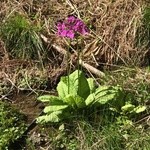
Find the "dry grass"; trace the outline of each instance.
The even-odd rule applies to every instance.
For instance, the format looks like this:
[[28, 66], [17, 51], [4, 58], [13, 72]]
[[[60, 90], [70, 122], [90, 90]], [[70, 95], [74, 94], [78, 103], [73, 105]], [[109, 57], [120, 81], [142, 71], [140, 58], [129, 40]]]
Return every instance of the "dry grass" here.
[[90, 13], [89, 14], [90, 18], [95, 20], [94, 21], [94, 29], [92, 29], [92, 33], [99, 41], [96, 45], [94, 51], [90, 52], [95, 54], [94, 55], [98, 64], [104, 63], [109, 64], [123, 64], [127, 66], [136, 65], [140, 65], [143, 58], [145, 58], [146, 51], [142, 51], [142, 50], [137, 48], [134, 46], [137, 27], [139, 26], [141, 15], [141, 3], [138, 2], [140, 1], [122, 0], [117, 0], [114, 2], [107, 1], [99, 2], [95, 3], [95, 1], [92, 3], [93, 9], [89, 10], [86, 14]]
[[[9, 17], [18, 13], [26, 17], [33, 23], [37, 25], [40, 24], [42, 28], [41, 34], [48, 38], [48, 42], [42, 44], [46, 45], [46, 49], [48, 52], [48, 69], [47, 73], [50, 78], [52, 78], [58, 75], [57, 70], [61, 71], [60, 72], [60, 76], [62, 74], [61, 69], [63, 70], [64, 65], [64, 56], [52, 48], [52, 44], [58, 45], [66, 48], [66, 42], [61, 38], [56, 35], [56, 22], [72, 14], [77, 16], [83, 20], [87, 25], [90, 29], [90, 34], [87, 36], [82, 38], [82, 41], [78, 40], [73, 42], [72, 47], [76, 51], [76, 45], [79, 44], [79, 46], [83, 51], [82, 57], [83, 61], [88, 63], [97, 68], [100, 69], [104, 66], [115, 65], [136, 66], [140, 66], [145, 64], [148, 51], [145, 47], [139, 48], [135, 46], [135, 41], [137, 29], [141, 24], [142, 13], [142, 9], [145, 4], [140, 0], [116, 0], [112, 1], [108, 0], [86, 0], [88, 1], [80, 0], [62, 0], [58, 1], [54, 0], [49, 1], [45, 0], [45, 1], [39, 0], [41, 1], [18, 0], [4, 0], [0, 2], [0, 18], [1, 24], [5, 22]], [[17, 65], [20, 60], [10, 60], [9, 55], [5, 47], [5, 43], [1, 39], [0, 50], [0, 65], [3, 70], [6, 74], [12, 74], [11, 79], [15, 78], [17, 73], [14, 71], [8, 71], [6, 67], [10, 64], [16, 67], [8, 67], [12, 70], [14, 68], [19, 68], [20, 64], [27, 62], [20, 62], [19, 66], [10, 62], [16, 62]]]
[[44, 35], [54, 42], [58, 44], [62, 42], [62, 39], [58, 38], [55, 34], [56, 29], [55, 24], [58, 20], [63, 19], [67, 16], [71, 14], [76, 15], [87, 23], [90, 28], [90, 35], [84, 38], [84, 41], [81, 46], [84, 50], [84, 54], [83, 58], [88, 62], [96, 66], [100, 66], [102, 62], [103, 63], [110, 64], [123, 64], [129, 66], [137, 65], [141, 65], [144, 61], [145, 55], [147, 54], [147, 50], [142, 49], [138, 49], [135, 45], [135, 39], [137, 27], [140, 26], [140, 21], [142, 13], [141, 10], [144, 2], [142, 2], [139, 0], [117, 0], [113, 1], [105, 0], [100, 1], [90, 0], [86, 1], [82, 0], [75, 0], [57, 1], [53, 0], [49, 1], [28, 1], [30, 0], [22, 1], [5, 1], [5, 0], [1, 2], [1, 8], [0, 13], [1, 17], [1, 21], [4, 22], [8, 17], [17, 12], [21, 14], [26, 16], [36, 23], [40, 23], [43, 27], [43, 31]]

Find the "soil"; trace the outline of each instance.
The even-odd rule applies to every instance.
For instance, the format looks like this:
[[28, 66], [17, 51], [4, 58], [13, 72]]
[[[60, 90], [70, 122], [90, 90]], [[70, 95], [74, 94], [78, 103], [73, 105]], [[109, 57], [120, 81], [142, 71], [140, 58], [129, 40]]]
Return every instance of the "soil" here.
[[26, 118], [27, 116], [27, 124], [30, 125], [36, 117], [38, 117], [42, 110], [43, 104], [42, 104], [38, 101], [37, 100], [37, 95], [31, 94], [31, 95], [27, 93], [19, 93], [19, 94], [14, 96], [12, 105], [18, 109], [19, 109], [19, 110], [21, 113], [25, 114]]
[[11, 145], [10, 150], [28, 150], [32, 148], [29, 146], [33, 146], [34, 148], [35, 149], [41, 147], [41, 149], [48, 146], [47, 145], [48, 141], [47, 136], [39, 125], [36, 124], [36, 119], [41, 113], [43, 109], [43, 104], [38, 101], [37, 100], [37, 95], [24, 92], [22, 92], [14, 96], [12, 102], [12, 107], [18, 108], [21, 113], [23, 113], [26, 117], [27, 129], [24, 133], [22, 137], [17, 141], [16, 141]]

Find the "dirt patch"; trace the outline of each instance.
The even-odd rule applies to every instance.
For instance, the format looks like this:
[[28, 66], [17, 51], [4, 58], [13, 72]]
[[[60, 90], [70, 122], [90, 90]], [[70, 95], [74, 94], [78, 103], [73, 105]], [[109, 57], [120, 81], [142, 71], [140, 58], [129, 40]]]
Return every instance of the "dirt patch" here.
[[20, 92], [19, 94], [15, 95], [14, 96], [12, 100], [12, 107], [18, 108], [21, 113], [23, 113], [26, 117], [27, 129], [24, 133], [21, 138], [13, 143], [10, 148], [13, 150], [14, 149], [22, 150], [26, 150], [31, 149], [32, 146], [37, 147], [43, 147], [47, 146], [48, 141], [47, 134], [42, 131], [42, 127], [36, 124], [36, 119], [41, 113], [43, 109], [43, 104], [37, 101], [37, 95], [28, 93], [29, 92]]
[[33, 95], [28, 95], [28, 93], [21, 93], [19, 94], [15, 96], [14, 96], [12, 105], [18, 109], [19, 109], [21, 113], [25, 114], [26, 117], [27, 115], [27, 124], [31, 124], [33, 120], [37, 117], [38, 117], [42, 110], [43, 104], [39, 103], [37, 100], [37, 96], [32, 94]]

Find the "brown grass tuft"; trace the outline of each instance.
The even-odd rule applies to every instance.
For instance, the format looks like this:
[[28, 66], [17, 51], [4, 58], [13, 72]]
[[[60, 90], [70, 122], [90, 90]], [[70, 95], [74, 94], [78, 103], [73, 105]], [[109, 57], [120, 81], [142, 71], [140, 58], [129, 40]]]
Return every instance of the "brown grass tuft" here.
[[[63, 55], [58, 53], [52, 48], [51, 44], [60, 45], [66, 49], [66, 42], [61, 38], [56, 35], [56, 22], [72, 14], [77, 16], [83, 20], [87, 25], [90, 29], [90, 34], [79, 41], [72, 44], [72, 47], [75, 51], [78, 43], [83, 52], [82, 56], [83, 61], [88, 63], [100, 69], [102, 65], [106, 66], [111, 65], [140, 66], [145, 63], [145, 58], [148, 52], [148, 49], [136, 47], [135, 44], [136, 33], [139, 26], [141, 26], [142, 10], [144, 5], [144, 1], [138, 0], [98, 0], [71, 0], [59, 1], [53, 0], [49, 1], [45, 0], [46, 1], [14, 0], [2, 0], [0, 3], [0, 25], [4, 22], [10, 17], [16, 13], [20, 14], [27, 17], [31, 21], [36, 24], [40, 24], [43, 28], [41, 33], [51, 42], [45, 43], [49, 55], [48, 61], [50, 68], [50, 72], [61, 69], [60, 67], [63, 61], [65, 60]], [[0, 60], [1, 65], [5, 64], [4, 60], [9, 61], [7, 50], [5, 47], [5, 43], [1, 42], [0, 47]]]
[[[1, 3], [0, 13], [2, 21], [5, 21], [12, 13], [18, 12], [23, 15], [28, 16], [32, 21], [32, 19], [36, 22], [40, 22], [43, 26], [43, 33], [53, 39], [56, 29], [55, 25], [58, 20], [63, 19], [68, 15], [72, 14], [77, 16], [87, 23], [90, 28], [91, 35], [85, 38], [81, 48], [84, 49], [84, 60], [97, 66], [100, 66], [101, 63], [112, 64], [122, 64], [127, 66], [140, 65], [144, 62], [145, 55], [147, 54], [147, 50], [142, 49], [138, 49], [135, 45], [135, 39], [137, 28], [140, 24], [142, 14], [141, 10], [144, 3], [139, 0], [113, 0], [115, 1], [105, 0], [100, 1], [98, 0], [86, 0], [88, 1], [80, 0], [75, 0], [57, 1], [53, 0], [49, 1], [31, 1], [27, 0], [23, 1], [15, 1], [17, 0], [9, 1], [3, 0]], [[57, 42], [57, 35], [54, 42]]]

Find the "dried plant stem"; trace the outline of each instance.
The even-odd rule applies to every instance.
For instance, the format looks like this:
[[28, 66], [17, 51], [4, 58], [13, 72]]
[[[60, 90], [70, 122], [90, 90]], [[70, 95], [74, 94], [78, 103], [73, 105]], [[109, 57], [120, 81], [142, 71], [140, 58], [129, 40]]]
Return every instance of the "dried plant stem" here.
[[[79, 62], [80, 65], [89, 71], [96, 75], [100, 77], [104, 77], [105, 75], [105, 73], [88, 64], [83, 61], [80, 59]], [[55, 44], [52, 44], [52, 47], [60, 53], [64, 55], [67, 55], [68, 52], [70, 56], [70, 54], [69, 51], [67, 51], [63, 48]], [[42, 39], [47, 43], [49, 43], [47, 38], [43, 35], [41, 35]], [[75, 55], [78, 55], [76, 52]]]
[[90, 65], [86, 63], [83, 62], [85, 61], [79, 60], [79, 64], [83, 67], [87, 69], [87, 70], [100, 77], [104, 77], [105, 75], [106, 74], [101, 71]]
[[[105, 75], [105, 73], [88, 64], [83, 61], [80, 59], [79, 62], [80, 65], [89, 71], [96, 75], [100, 77], [104, 77]], [[53, 48], [56, 48], [54, 49], [63, 54], [66, 54], [66, 50], [59, 46], [54, 45]]]

